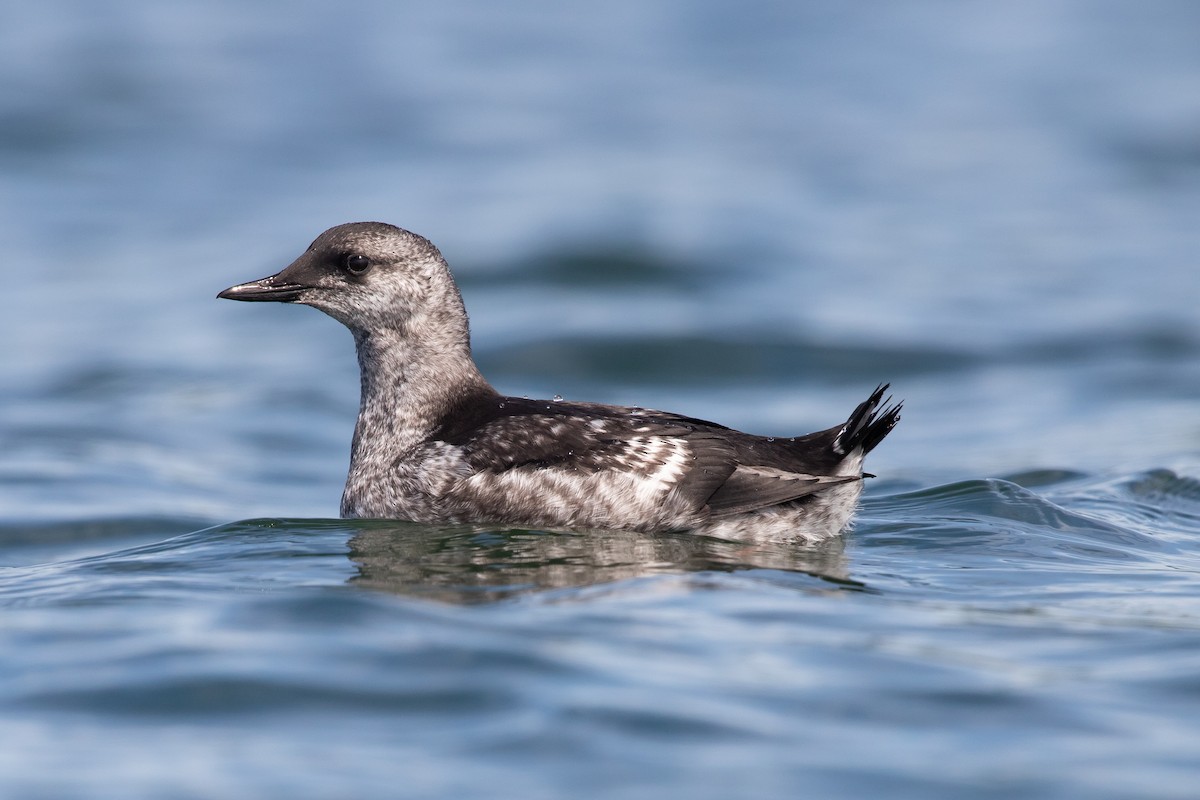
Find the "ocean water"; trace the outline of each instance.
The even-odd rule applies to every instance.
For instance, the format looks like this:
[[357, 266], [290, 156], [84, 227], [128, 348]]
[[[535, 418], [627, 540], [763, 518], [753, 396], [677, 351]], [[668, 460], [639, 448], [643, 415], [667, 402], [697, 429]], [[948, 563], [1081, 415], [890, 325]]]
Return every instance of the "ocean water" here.
[[[1194, 798], [1200, 783], [1200, 312], [1200, 6], [1181, 0], [1144, 7], [1115, 2], [872, 5], [622, 1], [591, 7], [527, 3], [76, 3], [26, 7], [0, 27], [0, 243], [5, 258], [0, 325], [0, 796], [19, 798], [651, 797]], [[220, 288], [278, 271], [326, 226], [362, 218], [396, 222], [440, 245], [462, 284], [481, 368], [503, 392], [661, 407], [767, 435], [794, 435], [838, 423], [881, 380], [906, 401], [904, 420], [868, 461], [872, 480], [853, 531], [817, 546], [599, 532], [573, 533], [335, 520], [359, 390], [350, 336], [312, 309], [216, 302]]]

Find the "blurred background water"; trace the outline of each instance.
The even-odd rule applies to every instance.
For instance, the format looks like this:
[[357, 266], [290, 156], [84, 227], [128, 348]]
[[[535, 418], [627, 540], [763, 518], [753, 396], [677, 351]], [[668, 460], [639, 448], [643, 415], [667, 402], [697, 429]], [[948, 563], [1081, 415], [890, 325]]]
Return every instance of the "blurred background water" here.
[[[7, 9], [0, 31], [0, 234], [6, 280], [0, 296], [0, 638], [0, 791], [7, 797], [379, 797], [588, 796], [1193, 797], [1200, 782], [1200, 270], [1200, 6], [1190, 2], [832, 3], [613, 2], [604, 4], [111, 2], [55, 1]], [[335, 521], [359, 390], [351, 340], [337, 324], [308, 309], [215, 302], [218, 289], [277, 271], [328, 225], [371, 218], [406, 226], [437, 242], [461, 280], [481, 368], [503, 392], [663, 407], [764, 434], [794, 435], [838, 422], [881, 379], [907, 401], [903, 423], [870, 459], [873, 481], [856, 530], [816, 549], [681, 536], [590, 535]]]

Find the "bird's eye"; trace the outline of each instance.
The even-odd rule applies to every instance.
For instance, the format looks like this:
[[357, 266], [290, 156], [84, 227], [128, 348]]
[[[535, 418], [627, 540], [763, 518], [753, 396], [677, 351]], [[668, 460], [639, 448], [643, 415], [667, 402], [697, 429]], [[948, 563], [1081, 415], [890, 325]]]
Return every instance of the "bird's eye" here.
[[367, 257], [360, 254], [349, 254], [343, 257], [343, 265], [348, 272], [355, 275], [361, 275], [367, 271], [370, 267], [370, 261]]

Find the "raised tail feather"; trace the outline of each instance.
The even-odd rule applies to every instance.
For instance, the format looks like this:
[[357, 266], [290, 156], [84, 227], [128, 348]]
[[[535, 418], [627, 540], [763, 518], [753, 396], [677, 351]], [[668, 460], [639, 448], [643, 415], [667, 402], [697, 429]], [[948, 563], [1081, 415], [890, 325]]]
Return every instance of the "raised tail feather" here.
[[883, 440], [899, 421], [902, 402], [898, 401], [893, 404], [891, 396], [883, 398], [890, 385], [885, 383], [878, 386], [867, 400], [858, 405], [834, 440], [833, 450], [840, 455], [847, 455], [856, 449], [861, 449], [864, 455], [872, 450]]

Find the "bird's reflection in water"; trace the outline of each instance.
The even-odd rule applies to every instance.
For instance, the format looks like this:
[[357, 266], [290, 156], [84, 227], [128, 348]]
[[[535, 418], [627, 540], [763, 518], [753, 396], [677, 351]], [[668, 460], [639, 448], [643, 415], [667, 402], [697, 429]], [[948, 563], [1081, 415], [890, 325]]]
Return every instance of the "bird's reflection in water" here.
[[848, 578], [842, 536], [813, 545], [784, 542], [757, 543], [735, 542], [685, 533], [653, 535], [619, 531], [557, 532], [499, 529], [466, 525], [437, 527], [401, 522], [361, 522], [349, 544], [351, 558], [358, 566], [359, 574], [350, 580], [358, 585], [399, 594], [463, 604], [495, 602], [523, 594], [610, 583], [648, 575], [762, 569], [802, 573], [819, 579], [830, 588], [863, 588]]

